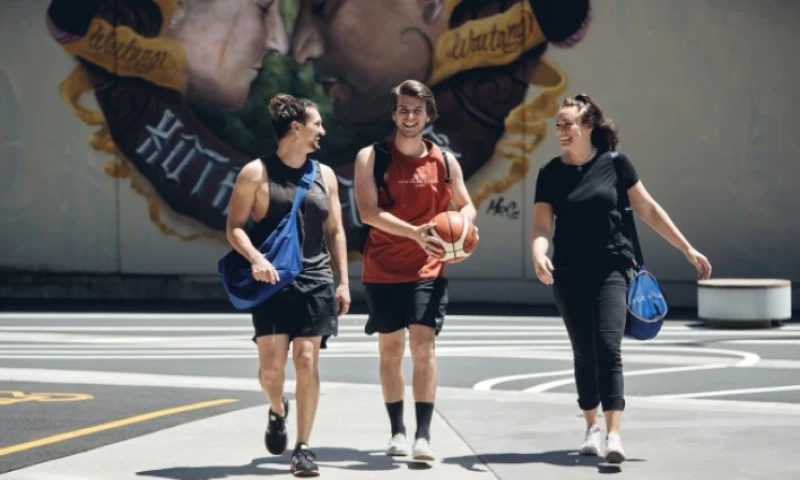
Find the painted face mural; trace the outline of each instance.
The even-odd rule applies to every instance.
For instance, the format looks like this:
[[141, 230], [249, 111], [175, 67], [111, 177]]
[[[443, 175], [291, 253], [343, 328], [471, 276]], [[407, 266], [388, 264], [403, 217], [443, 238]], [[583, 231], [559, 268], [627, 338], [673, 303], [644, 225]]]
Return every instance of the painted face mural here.
[[[162, 232], [188, 240], [203, 236], [223, 236], [228, 200], [237, 171], [248, 161], [277, 147], [267, 111], [268, 100], [279, 91], [310, 98], [318, 104], [328, 132], [316, 157], [334, 168], [339, 178], [349, 248], [356, 258], [360, 225], [352, 192], [352, 164], [359, 148], [391, 135], [393, 126], [389, 110], [389, 89], [405, 79], [417, 79], [433, 87], [441, 118], [426, 128], [424, 135], [459, 158], [472, 196], [478, 207], [492, 195], [502, 193], [525, 178], [535, 149], [547, 134], [547, 127], [566, 85], [566, 76], [547, 60], [546, 49], [552, 44], [566, 49], [582, 39], [589, 22], [589, 0], [534, 1], [530, 0], [89, 0], [76, 5], [70, 0], [51, 0], [47, 21], [53, 37], [79, 64], [61, 84], [61, 94], [81, 120], [98, 128], [89, 143], [117, 158], [106, 168], [110, 176], [129, 180], [132, 187], [148, 199], [150, 217]], [[92, 91], [102, 111], [89, 110], [81, 104], [80, 95]]]

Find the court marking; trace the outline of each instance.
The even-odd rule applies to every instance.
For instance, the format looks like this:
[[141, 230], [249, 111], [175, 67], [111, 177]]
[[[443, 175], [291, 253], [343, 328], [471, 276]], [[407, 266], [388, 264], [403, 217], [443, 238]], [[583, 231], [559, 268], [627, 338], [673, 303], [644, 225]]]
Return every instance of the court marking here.
[[765, 393], [782, 392], [800, 390], [800, 385], [785, 385], [787, 386], [763, 387], [740, 389], [722, 390], [702, 392], [696, 392], [677, 394], [654, 395], [650, 398], [673, 399], [679, 399], [702, 398], [723, 396]]
[[[173, 321], [223, 321], [240, 320], [249, 321], [250, 315], [246, 313], [155, 313], [145, 312], [138, 313], [116, 312], [0, 312], [0, 321], [9, 320], [29, 321], [34, 320], [46, 321], [51, 320], [65, 321], [74, 320], [84, 320], [123, 321], [140, 320], [150, 322]], [[447, 319], [452, 321], [477, 322], [485, 322], [490, 325], [506, 322], [531, 322], [548, 324], [552, 327], [564, 328], [559, 316], [507, 315], [498, 315], [448, 314]], [[661, 331], [678, 330], [694, 331], [706, 327], [705, 322], [697, 320], [682, 320], [677, 319], [666, 321]], [[350, 313], [339, 317], [340, 322], [355, 321], [365, 321], [368, 315], [357, 313]], [[763, 331], [800, 331], [800, 325], [789, 323]], [[691, 321], [692, 325], [683, 325], [679, 322]]]
[[[12, 333], [21, 332], [33, 333], [44, 332], [82, 333], [91, 332], [101, 333], [110, 332], [252, 332], [252, 327], [244, 325], [227, 325], [223, 326], [193, 325], [73, 325], [62, 323], [47, 325], [0, 325], [0, 331]], [[691, 329], [677, 326], [671, 327], [663, 327], [657, 340], [665, 336], [686, 337], [729, 337], [719, 341], [736, 341], [733, 337], [757, 337], [764, 340], [772, 338], [783, 339], [788, 336], [800, 336], [800, 329], [790, 329], [786, 328], [760, 331], [740, 330]], [[468, 336], [476, 334], [485, 334], [489, 336], [502, 336], [506, 334], [545, 337], [555, 334], [567, 335], [565, 328], [546, 326], [520, 326], [498, 325], [475, 326], [463, 325], [448, 325], [444, 331], [457, 336]], [[340, 325], [338, 338], [359, 338], [368, 339], [373, 338], [363, 333], [363, 327], [358, 325]], [[230, 338], [242, 338], [231, 335]]]
[[0, 448], [0, 457], [37, 448], [48, 445], [85, 436], [108, 430], [127, 426], [166, 416], [232, 403], [238, 402], [238, 399], [220, 399], [209, 401], [196, 403], [152, 412], [118, 420], [50, 436], [27, 442], [6, 447]]
[[566, 370], [562, 370], [547, 372], [542, 372], [526, 374], [511, 375], [491, 378], [479, 382], [473, 385], [473, 390], [484, 391], [490, 391], [495, 386], [499, 384], [515, 381], [554, 376], [573, 374], [573, 369]]
[[[639, 370], [632, 371], [628, 370], [623, 371], [623, 377], [633, 376], [650, 375], [664, 373], [671, 373], [689, 371], [694, 371], [716, 369], [730, 367], [727, 365], [702, 365], [696, 366], [671, 367]], [[543, 393], [558, 387], [574, 383], [574, 378], [567, 378], [536, 385], [522, 390], [527, 393]]]
[[[52, 402], [65, 402], [89, 400], [94, 398], [92, 395], [80, 393], [50, 392], [38, 392], [26, 393], [22, 391], [12, 390], [0, 390], [0, 406], [10, 405], [32, 401], [49, 403]], [[10, 396], [5, 396], [7, 394]]]

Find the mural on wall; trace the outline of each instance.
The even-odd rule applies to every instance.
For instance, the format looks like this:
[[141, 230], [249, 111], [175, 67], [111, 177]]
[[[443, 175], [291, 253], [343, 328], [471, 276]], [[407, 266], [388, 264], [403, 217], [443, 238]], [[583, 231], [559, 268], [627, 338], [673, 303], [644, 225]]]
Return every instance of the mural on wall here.
[[[276, 147], [266, 107], [269, 99], [279, 91], [310, 98], [319, 104], [328, 133], [316, 157], [333, 167], [339, 177], [350, 250], [357, 259], [358, 217], [352, 194], [352, 163], [359, 148], [389, 135], [392, 128], [387, 106], [390, 88], [408, 77], [424, 81], [433, 88], [442, 118], [426, 130], [426, 136], [459, 158], [475, 203], [488, 213], [519, 221], [519, 206], [498, 196], [525, 178], [534, 151], [547, 134], [547, 126], [566, 87], [566, 75], [546, 58], [551, 45], [567, 49], [582, 39], [589, 24], [589, 0], [329, 0], [51, 0], [46, 19], [52, 38], [79, 63], [60, 86], [61, 96], [80, 120], [96, 128], [88, 143], [111, 155], [106, 174], [122, 181], [147, 198], [150, 218], [163, 233], [187, 240], [210, 236], [223, 239], [228, 199], [239, 167]], [[82, 106], [83, 94], [94, 94], [101, 111]]]

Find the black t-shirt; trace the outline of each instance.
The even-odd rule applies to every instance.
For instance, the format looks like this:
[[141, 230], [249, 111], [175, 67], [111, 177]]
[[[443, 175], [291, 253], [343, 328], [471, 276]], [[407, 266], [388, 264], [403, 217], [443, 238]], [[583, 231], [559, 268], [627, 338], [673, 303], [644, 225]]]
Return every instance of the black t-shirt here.
[[556, 268], [560, 266], [590, 268], [630, 266], [634, 256], [630, 233], [623, 219], [623, 204], [625, 192], [639, 181], [637, 173], [629, 159], [619, 151], [615, 157], [608, 151], [600, 152], [588, 162], [580, 166], [565, 164], [560, 157], [556, 157], [540, 168], [537, 179], [534, 202], [545, 202], [552, 206], [555, 217], [555, 226], [553, 240], [553, 263]]
[[[306, 192], [305, 198], [299, 209], [299, 234], [302, 247], [302, 259], [303, 269], [289, 287], [301, 292], [306, 292], [324, 284], [331, 284], [334, 280], [331, 265], [331, 257], [325, 231], [325, 222], [329, 215], [327, 191], [321, 169], [318, 163], [314, 179]], [[266, 216], [259, 223], [254, 223], [248, 233], [253, 244], [257, 249], [278, 226], [280, 222], [291, 210], [302, 175], [301, 167], [293, 168], [283, 163], [276, 154], [272, 153], [261, 158], [267, 170], [270, 196]]]

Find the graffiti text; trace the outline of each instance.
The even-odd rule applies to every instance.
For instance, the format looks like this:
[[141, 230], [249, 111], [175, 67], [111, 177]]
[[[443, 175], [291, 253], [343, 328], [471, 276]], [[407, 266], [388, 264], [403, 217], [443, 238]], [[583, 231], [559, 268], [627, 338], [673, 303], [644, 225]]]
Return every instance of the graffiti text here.
[[127, 41], [119, 42], [115, 31], [108, 29], [101, 23], [93, 32], [89, 34], [89, 47], [96, 52], [108, 55], [112, 55], [117, 59], [125, 62], [132, 66], [137, 72], [145, 73], [153, 71], [157, 67], [165, 67], [164, 62], [168, 55], [167, 51], [160, 51], [142, 47], [138, 42], [136, 36]]
[[182, 184], [182, 173], [195, 161], [199, 159], [204, 162], [203, 170], [193, 184], [189, 195], [196, 197], [206, 188], [208, 179], [212, 172], [217, 168], [223, 168], [228, 170], [223, 180], [216, 185], [216, 193], [212, 201], [212, 206], [227, 216], [228, 199], [233, 188], [237, 173], [231, 166], [230, 159], [213, 150], [203, 147], [197, 135], [183, 133], [176, 135], [184, 125], [174, 114], [171, 110], [167, 109], [156, 126], [146, 125], [148, 136], [136, 149], [136, 153], [144, 158], [145, 163], [149, 165], [158, 165], [163, 170], [166, 179], [179, 185]]
[[500, 215], [512, 220], [516, 220], [519, 219], [520, 212], [518, 208], [517, 203], [513, 201], [506, 203], [504, 197], [499, 197], [491, 200], [487, 208], [486, 213], [495, 216]]
[[519, 21], [502, 27], [494, 24], [489, 32], [477, 32], [471, 28], [463, 35], [457, 30], [450, 57], [455, 60], [462, 59], [476, 53], [495, 53], [500, 52], [507, 54], [519, 52], [523, 50], [526, 39], [533, 34], [536, 23], [533, 14], [528, 11], [523, 11]]

